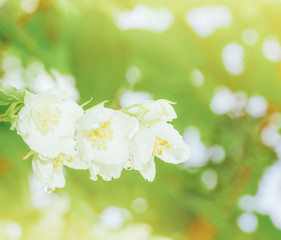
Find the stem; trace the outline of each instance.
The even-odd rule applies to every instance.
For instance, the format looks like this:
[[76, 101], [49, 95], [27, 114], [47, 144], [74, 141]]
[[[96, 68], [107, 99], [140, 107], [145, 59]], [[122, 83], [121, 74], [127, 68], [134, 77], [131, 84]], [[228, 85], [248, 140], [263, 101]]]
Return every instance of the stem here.
[[6, 118], [5, 120], [6, 115], [7, 117], [7, 112], [3, 114], [0, 114], [0, 122], [8, 122], [10, 121]]
[[9, 122], [13, 123], [17, 116], [15, 115], [24, 105], [25, 104], [14, 103], [12, 104], [11, 104], [4, 114], [0, 114], [0, 122]]
[[130, 116], [136, 117], [137, 119], [137, 117], [136, 113], [133, 113], [124, 108], [125, 109], [119, 110], [122, 112]]
[[136, 104], [134, 104], [130, 106], [124, 108], [120, 111], [126, 110], [125, 111], [130, 109], [134, 107], [138, 107], [142, 104], [138, 103]]

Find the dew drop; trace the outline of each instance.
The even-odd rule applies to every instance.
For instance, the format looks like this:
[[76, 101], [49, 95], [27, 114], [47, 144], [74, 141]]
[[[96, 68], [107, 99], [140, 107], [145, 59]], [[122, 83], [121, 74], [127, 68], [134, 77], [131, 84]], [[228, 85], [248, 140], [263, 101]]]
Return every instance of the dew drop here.
[[56, 189], [54, 187], [45, 187], [45, 192], [50, 194]]
[[102, 178], [106, 181], [110, 181], [111, 179], [111, 177], [104, 177]]

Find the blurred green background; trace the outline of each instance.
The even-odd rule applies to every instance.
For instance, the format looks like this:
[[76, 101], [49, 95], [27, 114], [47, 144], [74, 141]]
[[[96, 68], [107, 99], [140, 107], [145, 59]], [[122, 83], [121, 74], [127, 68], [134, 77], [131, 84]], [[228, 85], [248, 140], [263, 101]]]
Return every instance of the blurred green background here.
[[258, 240], [281, 240], [281, 166], [278, 160], [281, 153], [281, 118], [279, 113], [281, 106], [281, 45], [281, 1], [271, 0], [186, 1], [182, 0], [167, 1], [163, 0], [148, 1], [128, 0], [0, 0], [0, 75], [3, 82], [21, 88], [26, 88], [35, 93], [51, 87], [67, 88], [80, 105], [93, 97], [92, 105], [109, 99], [107, 106], [118, 109], [139, 101], [164, 98], [176, 102], [175, 109], [179, 117], [172, 123], [189, 145], [192, 153], [190, 161], [179, 166], [170, 165], [156, 159], [157, 170], [154, 182], [146, 182], [137, 171], [124, 171], [119, 179], [107, 182], [100, 179], [96, 182], [89, 180], [89, 172], [66, 169], [66, 187], [48, 195], [32, 174], [31, 160], [21, 160], [30, 150], [15, 131], [10, 131], [10, 124], [0, 123], [0, 239], [25, 240], [45, 239], [146, 240], [152, 239], [197, 240], [253, 239]]

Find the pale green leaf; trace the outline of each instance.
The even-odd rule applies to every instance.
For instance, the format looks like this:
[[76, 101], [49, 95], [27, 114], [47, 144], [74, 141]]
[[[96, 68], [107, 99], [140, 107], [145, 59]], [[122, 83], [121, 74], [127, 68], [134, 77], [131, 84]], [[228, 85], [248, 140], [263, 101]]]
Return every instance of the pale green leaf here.
[[26, 90], [22, 89], [18, 89], [14, 87], [7, 85], [4, 84], [0, 82], [0, 105], [5, 106], [3, 105], [8, 105], [14, 103], [23, 103], [26, 92]]

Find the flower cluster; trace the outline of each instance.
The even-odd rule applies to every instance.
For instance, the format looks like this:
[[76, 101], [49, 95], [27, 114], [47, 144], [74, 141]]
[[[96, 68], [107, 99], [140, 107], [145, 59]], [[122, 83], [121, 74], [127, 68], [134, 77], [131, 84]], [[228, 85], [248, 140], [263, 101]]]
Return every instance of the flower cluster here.
[[[146, 180], [153, 181], [155, 174], [154, 155], [168, 163], [178, 164], [188, 159], [189, 155], [189, 149], [180, 135], [169, 122], [176, 118], [176, 114], [170, 102], [166, 100], [151, 101], [134, 105], [118, 111], [104, 107], [104, 102], [85, 111], [70, 98], [67, 93], [60, 90], [49, 90], [36, 95], [27, 92], [24, 102], [25, 106], [19, 112], [17, 123], [18, 133], [29, 146], [32, 151], [33, 158], [32, 162], [34, 174], [40, 182], [49, 188], [60, 188], [65, 186], [65, 180], [63, 170], [64, 166], [76, 169], [89, 169], [92, 180], [96, 180], [99, 175], [105, 180], [110, 180], [114, 178], [119, 178], [123, 169], [137, 169]], [[130, 109], [137, 110], [133, 113]]]

